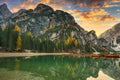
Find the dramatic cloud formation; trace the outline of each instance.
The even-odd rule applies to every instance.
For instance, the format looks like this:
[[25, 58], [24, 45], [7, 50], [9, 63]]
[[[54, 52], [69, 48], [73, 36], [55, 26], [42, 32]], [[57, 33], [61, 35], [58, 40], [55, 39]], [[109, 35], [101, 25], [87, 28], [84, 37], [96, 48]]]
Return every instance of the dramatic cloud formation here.
[[50, 3], [57, 3], [59, 5], [63, 5], [67, 3], [70, 3], [78, 7], [86, 7], [95, 8], [99, 8], [110, 7], [119, 6], [115, 4], [114, 5], [110, 3], [119, 2], [120, 2], [120, 0], [51, 0]]
[[34, 0], [23, 0], [22, 2], [15, 7], [14, 6], [13, 4], [12, 8], [13, 6], [12, 11], [15, 12], [16, 12], [20, 9], [24, 8], [28, 9], [32, 9], [35, 8], [36, 4], [37, 3], [33, 3]]
[[117, 9], [117, 12], [120, 12], [120, 9]]
[[114, 2], [120, 2], [120, 0], [111, 0]]
[[69, 1], [75, 5], [80, 6], [80, 7], [87, 6], [93, 8], [100, 8], [106, 6], [104, 5], [109, 5], [109, 1], [111, 0], [64, 0], [68, 2], [69, 2]]
[[[117, 2], [115, 3], [120, 2], [120, 0], [1, 0], [0, 3], [6, 3], [10, 4], [8, 3], [12, 4], [11, 7], [12, 11], [15, 12], [21, 8], [24, 8], [29, 9], [34, 8], [37, 4], [42, 3], [52, 5], [56, 5], [56, 7], [59, 6], [63, 6], [67, 4], [71, 4], [78, 7], [84, 7], [97, 8], [110, 7], [119, 6], [116, 4], [110, 4], [115, 2]], [[17, 5], [15, 4], [18, 3]]]
[[77, 17], [77, 20], [86, 21], [102, 21], [113, 20], [117, 19], [113, 16], [108, 14], [110, 13], [107, 12], [103, 9], [96, 9], [98, 10], [84, 11], [74, 10], [73, 9], [72, 14]]

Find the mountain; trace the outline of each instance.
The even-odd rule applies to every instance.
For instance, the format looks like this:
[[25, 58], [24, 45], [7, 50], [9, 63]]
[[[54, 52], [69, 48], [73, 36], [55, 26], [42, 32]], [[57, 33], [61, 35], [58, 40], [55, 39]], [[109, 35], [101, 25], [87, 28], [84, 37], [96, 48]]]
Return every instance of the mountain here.
[[[84, 48], [81, 49], [91, 49], [90, 52], [92, 51], [92, 52], [96, 51], [95, 49], [96, 47], [99, 51], [101, 49], [98, 45], [98, 39], [96, 35], [95, 31], [92, 30], [89, 32], [85, 30], [80, 26], [77, 24], [73, 16], [68, 13], [61, 10], [58, 10], [54, 11], [50, 6], [43, 4], [41, 4], [37, 5], [35, 9], [31, 9], [27, 10], [26, 9], [22, 9], [15, 13], [11, 13], [7, 7], [7, 6], [8, 5], [4, 4], [0, 6], [0, 12], [5, 14], [2, 16], [5, 16], [4, 19], [2, 17], [1, 21], [0, 26], [3, 27], [7, 26], [8, 24], [19, 25], [19, 26], [21, 29], [21, 33], [23, 33], [29, 31], [35, 36], [39, 36], [41, 38], [48, 39], [52, 41], [56, 41], [58, 40], [62, 41], [66, 41], [70, 42], [69, 39], [74, 40], [79, 43], [80, 46]], [[3, 10], [4, 8], [4, 12]], [[6, 16], [7, 15], [9, 16]]]
[[106, 40], [108, 45], [116, 45], [120, 43], [120, 23], [117, 24], [110, 29], [106, 31], [100, 35], [100, 38], [102, 38]]
[[6, 19], [12, 15], [12, 13], [8, 8], [6, 4], [2, 4], [1, 6], [0, 4], [0, 25], [4, 25], [2, 24], [5, 23]]
[[104, 46], [105, 45], [106, 46], [110, 46], [116, 51], [120, 51], [119, 45], [120, 43], [120, 23], [119, 23], [115, 25], [110, 29], [109, 29], [100, 35], [100, 39], [105, 40], [101, 43], [103, 44], [105, 42]]
[[[71, 29], [69, 30], [71, 30], [68, 34], [66, 30], [66, 36], [72, 34], [72, 36], [77, 37], [75, 38], [79, 39], [80, 43], [85, 44], [86, 41], [84, 40], [88, 40], [86, 38], [87, 31], [86, 31], [76, 23], [73, 17], [69, 13], [59, 10], [54, 11], [52, 8], [44, 4], [39, 4], [34, 10], [30, 9], [31, 10], [26, 10], [24, 9], [20, 10], [17, 12], [12, 14], [8, 20], [4, 23], [2, 23], [7, 25], [7, 23], [13, 24], [17, 24], [21, 27], [21, 31], [23, 32], [30, 31], [35, 35], [40, 35], [45, 33], [51, 29], [49, 28], [62, 27], [56, 31], [54, 31], [58, 33], [56, 33], [52, 32], [48, 34], [47, 35], [51, 36], [51, 39], [53, 35], [55, 35], [55, 34], [59, 36], [61, 32], [62, 34], [61, 30], [65, 32], [65, 30]], [[56, 37], [57, 37], [57, 36], [53, 36]], [[72, 29], [73, 28], [75, 29]]]
[[0, 17], [6, 18], [10, 16], [11, 16], [12, 13], [11, 13], [6, 4], [2, 4], [4, 5], [0, 5]]

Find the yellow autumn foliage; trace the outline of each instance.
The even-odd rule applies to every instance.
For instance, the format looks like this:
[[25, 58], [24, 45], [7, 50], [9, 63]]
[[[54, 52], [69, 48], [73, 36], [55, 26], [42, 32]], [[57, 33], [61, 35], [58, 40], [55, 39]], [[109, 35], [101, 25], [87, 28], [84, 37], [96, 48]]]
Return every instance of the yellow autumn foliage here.
[[20, 28], [17, 24], [14, 29], [14, 31], [20, 32]]
[[74, 39], [71, 35], [70, 37], [68, 37], [65, 43], [68, 45], [74, 41]]

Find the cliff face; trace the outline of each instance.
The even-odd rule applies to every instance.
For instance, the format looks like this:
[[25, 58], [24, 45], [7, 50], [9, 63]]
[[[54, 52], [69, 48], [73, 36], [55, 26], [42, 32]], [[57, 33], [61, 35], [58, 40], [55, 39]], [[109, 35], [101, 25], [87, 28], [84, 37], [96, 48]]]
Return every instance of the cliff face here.
[[98, 42], [98, 39], [96, 35], [96, 32], [93, 30], [91, 30], [91, 31], [87, 33], [87, 40], [91, 42], [93, 43], [91, 44], [96, 44], [97, 46]]
[[110, 29], [106, 31], [100, 35], [100, 38], [102, 38], [106, 40], [108, 45], [118, 45], [116, 44], [120, 43], [119, 39], [120, 33], [120, 23], [118, 24], [117, 24]]
[[6, 4], [2, 4], [4, 5], [0, 5], [0, 18], [6, 18], [10, 16], [11, 16], [12, 13], [11, 13], [9, 9], [8, 9]]
[[0, 5], [0, 25], [4, 25], [4, 23], [5, 23], [7, 18], [11, 16], [12, 14], [9, 9], [8, 9], [6, 4], [2, 4], [4, 5]]

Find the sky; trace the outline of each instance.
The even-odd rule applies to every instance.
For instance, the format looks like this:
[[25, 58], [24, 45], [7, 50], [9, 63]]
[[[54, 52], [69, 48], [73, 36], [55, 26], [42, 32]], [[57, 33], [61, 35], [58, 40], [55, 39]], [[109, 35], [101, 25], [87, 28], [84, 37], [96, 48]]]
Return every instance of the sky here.
[[120, 23], [120, 0], [0, 0], [0, 5], [4, 3], [5, 3], [9, 6], [8, 7], [13, 13], [18, 11], [20, 9], [33, 9], [40, 3], [42, 3], [50, 6], [55, 10], [61, 10], [65, 11], [69, 13], [73, 16], [74, 16], [75, 19], [78, 24], [86, 30], [88, 31], [93, 30], [95, 30], [97, 35], [98, 36], [105, 31], [113, 27], [115, 24]]

